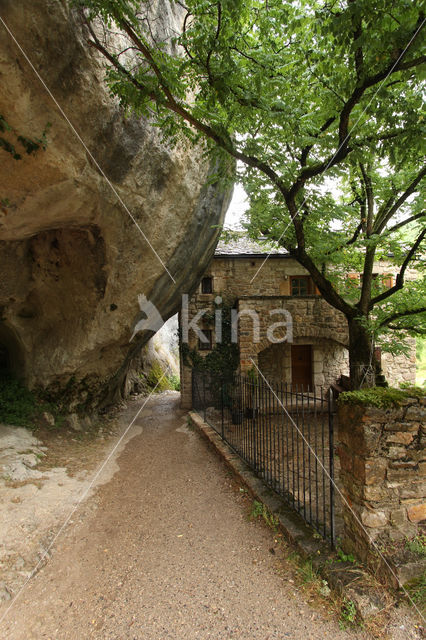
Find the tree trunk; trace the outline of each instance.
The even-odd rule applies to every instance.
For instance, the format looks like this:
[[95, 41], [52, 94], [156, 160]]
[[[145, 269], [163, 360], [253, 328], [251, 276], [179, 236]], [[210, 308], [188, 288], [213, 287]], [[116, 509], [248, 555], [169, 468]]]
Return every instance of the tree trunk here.
[[364, 387], [370, 387], [375, 385], [375, 369], [374, 346], [370, 332], [362, 324], [363, 316], [357, 316], [352, 318], [348, 318], [349, 340], [349, 356], [350, 368], [351, 388], [355, 390]]

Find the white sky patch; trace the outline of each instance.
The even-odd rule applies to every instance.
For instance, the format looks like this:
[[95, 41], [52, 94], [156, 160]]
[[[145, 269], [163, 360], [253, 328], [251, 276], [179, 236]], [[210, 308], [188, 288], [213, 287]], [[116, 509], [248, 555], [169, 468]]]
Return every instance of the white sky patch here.
[[242, 184], [236, 183], [235, 185], [232, 199], [225, 217], [224, 227], [236, 230], [241, 228], [241, 223], [244, 212], [248, 209], [249, 205], [246, 192], [244, 190]]

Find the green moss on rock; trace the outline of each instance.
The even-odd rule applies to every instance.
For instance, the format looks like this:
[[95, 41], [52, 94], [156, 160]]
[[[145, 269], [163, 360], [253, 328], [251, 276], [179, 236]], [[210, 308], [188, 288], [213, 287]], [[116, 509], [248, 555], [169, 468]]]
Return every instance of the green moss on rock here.
[[402, 389], [390, 388], [376, 387], [341, 393], [338, 400], [339, 405], [349, 405], [370, 406], [384, 409], [402, 405], [409, 398], [417, 398], [426, 397], [426, 393], [424, 389], [415, 386]]

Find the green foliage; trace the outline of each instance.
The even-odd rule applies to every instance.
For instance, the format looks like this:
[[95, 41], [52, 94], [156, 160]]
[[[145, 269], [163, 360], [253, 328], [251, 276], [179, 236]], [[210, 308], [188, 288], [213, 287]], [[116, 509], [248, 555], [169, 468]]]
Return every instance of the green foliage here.
[[180, 380], [179, 376], [175, 374], [170, 374], [172, 375], [167, 376], [168, 384], [169, 384], [169, 388], [176, 391], [180, 391]]
[[174, 374], [168, 374], [162, 370], [161, 366], [158, 362], [154, 362], [149, 373], [146, 377], [146, 382], [149, 387], [159, 393], [169, 389], [179, 391], [180, 389], [180, 377]]
[[278, 530], [279, 521], [278, 517], [270, 512], [266, 505], [256, 500], [254, 500], [252, 504], [250, 515], [250, 519], [257, 519], [262, 518], [266, 525], [270, 528], [275, 532]]
[[[3, 115], [0, 114], [0, 133], [9, 134], [8, 139], [0, 135], [0, 148], [12, 155], [15, 160], [20, 160], [22, 157], [22, 153], [16, 150], [15, 144], [18, 142], [28, 156], [34, 154], [40, 149], [45, 150], [47, 146], [47, 132], [51, 125], [50, 123], [47, 124], [40, 137], [31, 139], [18, 133], [15, 129], [8, 124]], [[15, 142], [11, 143], [11, 138]]]
[[342, 562], [346, 562], [355, 563], [356, 561], [355, 557], [351, 554], [345, 554], [340, 547], [339, 549], [338, 547], [337, 552], [338, 560]]
[[421, 556], [426, 556], [426, 534], [419, 534], [411, 539], [406, 539], [405, 546], [408, 550]]
[[223, 380], [232, 378], [239, 365], [239, 345], [232, 341], [232, 318], [231, 314], [233, 306], [233, 302], [228, 302], [224, 300], [221, 304], [214, 303], [214, 308], [210, 314], [205, 314], [204, 321], [214, 327], [215, 319], [215, 311], [221, 312], [222, 328], [222, 341], [216, 344], [210, 352], [203, 356], [195, 349], [189, 349], [188, 344], [182, 344], [182, 356], [184, 364], [199, 370], [209, 371], [220, 375]]
[[[174, 1], [186, 16], [184, 32], [156, 34], [156, 19], [147, 0], [78, 0], [77, 5], [85, 10], [87, 24], [97, 16], [110, 28], [127, 32], [137, 60], [107, 50], [92, 29], [91, 43], [108, 58], [107, 83], [125, 111], [152, 117], [168, 144], [193, 144], [203, 140], [205, 150], [214, 161], [228, 156], [239, 161], [233, 177], [242, 183], [251, 203], [245, 226], [250, 237], [266, 236], [287, 249], [310, 273], [325, 299], [357, 324], [366, 339], [350, 341], [351, 376], [360, 384], [359, 367], [370, 362], [371, 343], [380, 336], [382, 348], [398, 353], [404, 336], [426, 334], [426, 276], [422, 250], [425, 237], [422, 182], [425, 173], [423, 144], [426, 120], [422, 114], [424, 73], [420, 28], [424, 15], [420, 3], [362, 0], [332, 5], [324, 0], [289, 2], [278, 0], [237, 0], [212, 3], [207, 0]], [[386, 259], [390, 270], [400, 275], [389, 289], [382, 278], [372, 278], [374, 263]], [[407, 267], [417, 269], [417, 277], [408, 283], [405, 279]], [[347, 276], [351, 273], [363, 273], [363, 283]]]
[[356, 618], [357, 614], [355, 603], [350, 599], [344, 598], [341, 609], [339, 623], [342, 629], [349, 625], [352, 626], [356, 622]]
[[298, 572], [304, 584], [309, 583], [316, 582], [319, 578], [318, 574], [314, 568], [311, 560], [307, 558], [303, 563], [298, 569]]
[[420, 577], [413, 580], [408, 583], [404, 587], [405, 592], [408, 593], [409, 599], [409, 604], [412, 604], [414, 602], [417, 607], [421, 611], [422, 615], [426, 615], [426, 571]]
[[0, 377], [0, 421], [8, 424], [28, 427], [32, 426], [37, 410], [36, 398], [34, 394], [22, 385], [19, 381], [12, 377], [4, 375]]
[[159, 393], [166, 390], [170, 388], [167, 376], [163, 370], [158, 362], [154, 362], [148, 375], [146, 379], [148, 386], [155, 390]]
[[42, 394], [29, 390], [18, 380], [12, 376], [7, 374], [2, 374], [0, 377], [0, 422], [12, 425], [25, 427], [33, 429], [37, 428], [37, 422], [42, 412], [49, 412], [55, 417], [55, 426], [60, 426], [63, 418], [60, 408], [54, 403], [44, 399]]
[[416, 341], [416, 383], [420, 386], [426, 386], [426, 338], [418, 338]]
[[381, 387], [374, 387], [365, 389], [341, 393], [337, 402], [341, 405], [347, 404], [352, 405], [359, 405], [367, 407], [388, 408], [399, 405], [408, 398], [418, 397], [426, 397], [426, 391], [418, 387], [410, 387], [406, 389], [398, 389], [389, 387], [385, 388]]

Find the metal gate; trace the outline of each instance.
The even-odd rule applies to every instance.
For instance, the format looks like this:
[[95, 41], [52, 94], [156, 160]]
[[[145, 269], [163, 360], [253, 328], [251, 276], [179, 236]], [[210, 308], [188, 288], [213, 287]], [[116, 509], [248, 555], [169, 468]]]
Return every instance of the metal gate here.
[[192, 397], [193, 407], [204, 419], [256, 473], [271, 488], [277, 493], [314, 528], [334, 546], [335, 536], [334, 513], [334, 444], [333, 439], [334, 417], [333, 397], [331, 392], [314, 386], [309, 392], [298, 386], [269, 384], [261, 380], [254, 380], [238, 375], [228, 378], [206, 371], [192, 370]]

